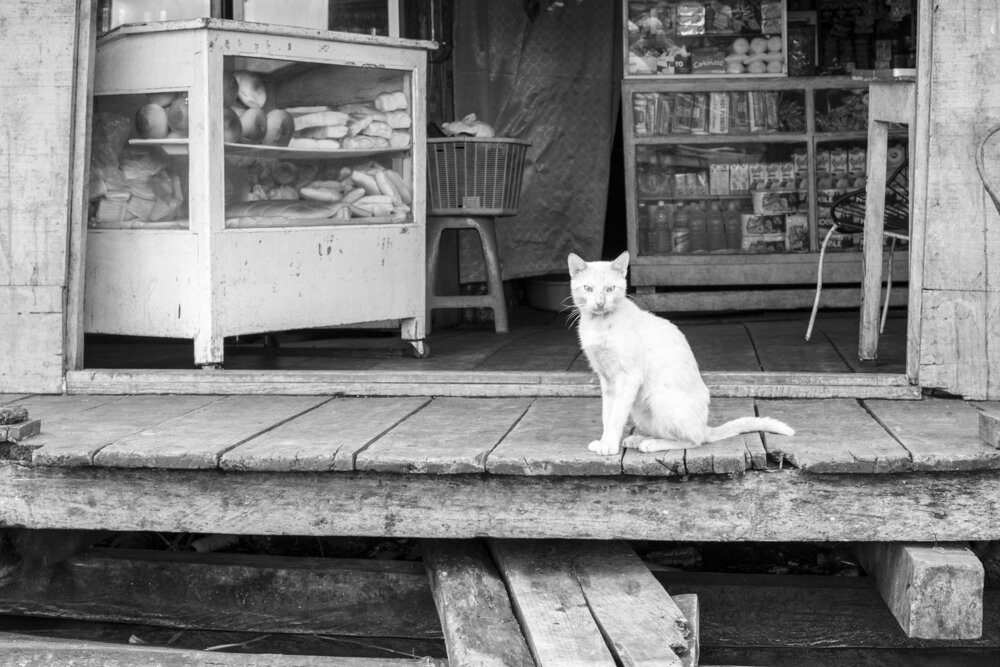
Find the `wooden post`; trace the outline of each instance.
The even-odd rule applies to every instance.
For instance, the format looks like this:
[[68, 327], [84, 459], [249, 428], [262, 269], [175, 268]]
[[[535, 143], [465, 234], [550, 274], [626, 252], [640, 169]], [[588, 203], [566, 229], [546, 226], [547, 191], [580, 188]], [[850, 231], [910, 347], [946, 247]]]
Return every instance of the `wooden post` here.
[[908, 637], [927, 639], [976, 639], [982, 635], [983, 611], [984, 568], [978, 558], [964, 545], [935, 545], [892, 543], [867, 543], [857, 545], [854, 550], [861, 564], [875, 580], [875, 585]]

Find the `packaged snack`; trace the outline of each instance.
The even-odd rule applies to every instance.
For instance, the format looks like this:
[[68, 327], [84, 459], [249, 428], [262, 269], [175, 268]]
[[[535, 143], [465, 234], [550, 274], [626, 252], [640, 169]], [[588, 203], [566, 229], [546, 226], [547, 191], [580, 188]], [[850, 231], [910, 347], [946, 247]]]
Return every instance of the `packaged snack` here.
[[707, 134], [708, 130], [708, 93], [694, 93], [692, 95], [691, 132], [695, 134]]
[[804, 176], [808, 173], [808, 154], [803, 151], [797, 151], [793, 153], [793, 165], [794, 173], [798, 179]]
[[790, 214], [786, 216], [786, 252], [807, 252], [809, 249], [809, 235], [808, 218], [806, 214], [797, 213], [795, 214]]
[[692, 48], [691, 62], [692, 60], [692, 73], [696, 74], [719, 73], [725, 73], [725, 53], [720, 49], [713, 47]]
[[709, 178], [709, 194], [714, 195], [727, 195], [731, 193], [730, 184], [731, 186], [730, 164], [714, 164], [710, 165]]
[[866, 149], [862, 147], [851, 147], [848, 151], [848, 172], [852, 174], [861, 173], [866, 173], [867, 168], [866, 159], [867, 158]]
[[673, 96], [665, 93], [657, 94], [657, 104], [655, 133], [661, 135], [667, 135], [671, 133], [671, 127], [673, 108]]
[[741, 163], [734, 165], [730, 165], [731, 179], [732, 184], [732, 176], [735, 175], [735, 188], [731, 188], [733, 194], [743, 194], [749, 192], [750, 188], [750, 164]]
[[800, 206], [800, 196], [798, 192], [790, 190], [784, 191], [765, 190], [752, 192], [751, 200], [754, 214], [760, 215], [764, 214], [785, 213], [794, 212]]
[[781, 163], [774, 162], [765, 163], [765, 187], [772, 188], [780, 184], [782, 180], [781, 173]]
[[748, 236], [770, 235], [776, 234], [780, 235], [783, 241], [786, 230], [786, 214], [768, 214], [764, 215], [752, 214], [744, 214], [741, 216], [742, 226], [742, 234], [745, 240]]
[[676, 14], [677, 20], [677, 34], [682, 35], [700, 35], [705, 33], [706, 21], [706, 10], [705, 5], [701, 2], [680, 2], [677, 6]]
[[750, 130], [750, 126], [748, 94], [743, 91], [735, 91], [730, 94], [731, 108], [730, 131], [733, 133], [748, 133]]
[[763, 235], [742, 236], [742, 251], [751, 254], [768, 253], [781, 253], [787, 251], [786, 239], [784, 234], [767, 234]]
[[831, 170], [831, 158], [830, 151], [826, 149], [820, 149], [816, 151], [816, 172], [824, 172], [828, 174], [832, 173]]
[[634, 131], [637, 136], [644, 136], [650, 134], [650, 127], [647, 118], [647, 112], [646, 95], [643, 93], [635, 93], [632, 98], [633, 106], [633, 113]]
[[830, 151], [830, 167], [829, 172], [836, 177], [842, 176], [848, 174], [848, 154], [846, 149], [839, 148]]
[[688, 93], [678, 93], [675, 97], [673, 111], [673, 115], [671, 124], [673, 133], [686, 133], [691, 131], [692, 115], [694, 103], [692, 94]]
[[763, 163], [752, 163], [748, 165], [748, 189], [762, 189], [766, 187], [767, 180], [766, 165]]
[[716, 134], [728, 134], [730, 130], [730, 98], [729, 93], [723, 92], [714, 92], [710, 93], [709, 108], [709, 133]]

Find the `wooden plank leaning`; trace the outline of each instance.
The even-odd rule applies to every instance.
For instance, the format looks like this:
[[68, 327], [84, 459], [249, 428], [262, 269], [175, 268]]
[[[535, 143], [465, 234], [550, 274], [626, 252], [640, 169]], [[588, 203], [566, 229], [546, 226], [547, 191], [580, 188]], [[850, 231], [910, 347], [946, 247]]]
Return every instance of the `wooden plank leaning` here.
[[606, 664], [676, 666], [684, 664], [674, 651], [688, 653], [689, 626], [678, 607], [626, 543], [603, 542], [528, 540], [495, 540], [490, 542], [496, 562], [507, 582], [515, 609], [538, 665], [602, 665]]
[[512, 609], [510, 600], [503, 581], [496, 569], [484, 544], [476, 540], [426, 540], [422, 542], [422, 555], [444, 636], [450, 664], [457, 665], [476, 665], [480, 667], [520, 667], [534, 664], [531, 653]]
[[861, 564], [875, 580], [875, 585], [908, 637], [926, 639], [977, 639], [983, 634], [983, 613], [984, 569], [978, 558], [963, 544], [863, 543], [854, 547]]

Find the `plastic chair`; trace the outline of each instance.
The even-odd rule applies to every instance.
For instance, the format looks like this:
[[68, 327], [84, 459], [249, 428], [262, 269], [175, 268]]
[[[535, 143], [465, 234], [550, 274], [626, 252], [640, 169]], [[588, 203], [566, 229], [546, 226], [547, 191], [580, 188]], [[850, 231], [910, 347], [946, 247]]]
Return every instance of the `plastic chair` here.
[[[886, 292], [880, 321], [879, 332], [883, 334], [887, 315], [892, 284], [892, 273], [894, 252], [898, 240], [909, 240], [909, 207], [908, 162], [905, 160], [891, 172], [887, 180], [884, 208], [884, 235], [890, 239], [888, 270], [886, 278]], [[825, 236], [821, 244], [817, 278], [817, 289], [805, 339], [810, 340], [820, 301], [825, 253], [830, 239], [835, 232], [846, 233], [864, 233], [866, 210], [866, 196], [867, 188], [860, 188], [841, 195], [831, 203], [831, 217], [834, 223]]]

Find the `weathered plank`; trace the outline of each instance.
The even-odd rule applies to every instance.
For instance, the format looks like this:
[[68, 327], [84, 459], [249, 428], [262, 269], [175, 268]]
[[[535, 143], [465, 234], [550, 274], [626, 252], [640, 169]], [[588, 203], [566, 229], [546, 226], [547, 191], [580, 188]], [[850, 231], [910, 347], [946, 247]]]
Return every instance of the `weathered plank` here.
[[616, 541], [572, 541], [558, 543], [558, 547], [571, 560], [588, 606], [616, 658], [622, 665], [655, 667], [682, 666], [680, 655], [688, 653], [688, 639], [691, 635], [690, 625], [683, 613], [627, 543]]
[[568, 371], [580, 353], [580, 347], [574, 330], [569, 328], [559, 329], [553, 327], [541, 330], [519, 339], [516, 345], [510, 345], [491, 354], [476, 367], [481, 370], [516, 370], [528, 367], [536, 370], [547, 371]]
[[965, 545], [882, 543], [857, 544], [855, 551], [862, 565], [874, 579], [876, 587], [908, 637], [931, 639], [979, 639], [983, 630], [983, 607], [984, 569], [982, 563]]
[[313, 633], [354, 636], [441, 637], [441, 631], [423, 569], [418, 563], [359, 559], [287, 557], [216, 553], [176, 552], [124, 549], [93, 549], [68, 557], [55, 568], [39, 571], [35, 576], [20, 579], [0, 589], [0, 611], [9, 614], [144, 624], [158, 626], [272, 633]]
[[0, 393], [0, 405], [14, 403], [27, 398], [31, 395], [18, 393], [8, 394]]
[[846, 372], [851, 370], [831, 343], [824, 337], [805, 341], [805, 327], [801, 321], [796, 319], [791, 322], [749, 322], [745, 324], [753, 340], [762, 368], [772, 372], [809, 370], [818, 373], [833, 372]]
[[757, 403], [760, 412], [786, 422], [797, 431], [792, 437], [765, 437], [765, 445], [771, 458], [783, 459], [795, 466], [816, 473], [882, 473], [906, 471], [912, 469], [912, 462], [908, 452], [854, 400], [845, 399], [811, 400], [762, 400]]
[[232, 447], [282, 422], [309, 410], [325, 400], [313, 397], [265, 396], [229, 396], [134, 434], [119, 439], [100, 450], [94, 457], [94, 466], [180, 468], [213, 468], [217, 466], [219, 456]]
[[220, 460], [220, 467], [229, 470], [292, 471], [315, 470], [353, 470], [355, 456], [378, 437], [427, 404], [427, 398], [336, 398], [309, 412], [259, 435], [223, 454]]
[[906, 473], [894, 475], [818, 475], [796, 470], [722, 477], [693, 475], [686, 483], [630, 477], [551, 477], [488, 475], [441, 476], [391, 473], [274, 473], [189, 470], [30, 467], [0, 462], [0, 526], [245, 534], [346, 535], [459, 538], [488, 536], [519, 538], [641, 539], [677, 541], [922, 541], [931, 536], [943, 541], [1000, 540], [1000, 485], [997, 471]]
[[199, 396], [178, 396], [164, 397], [142, 396], [127, 396], [78, 412], [74, 410], [71, 417], [64, 417], [61, 409], [53, 406], [52, 415], [43, 421], [43, 433], [26, 444], [39, 449], [33, 451], [32, 460], [35, 464], [67, 466], [91, 465], [96, 454], [101, 448], [119, 439], [150, 428], [216, 401], [219, 397]]
[[357, 454], [355, 465], [358, 470], [389, 472], [417, 472], [440, 474], [483, 472], [486, 457], [525, 412], [532, 401], [527, 398], [481, 399], [445, 398], [435, 400]]
[[732, 372], [736, 371], [753, 372], [761, 371], [761, 367], [750, 336], [746, 328], [741, 323], [719, 323], [707, 324], [689, 323], [674, 321], [685, 336], [693, 352], [702, 372]]
[[616, 664], [589, 609], [580, 585], [574, 574], [572, 564], [557, 543], [549, 541], [527, 540], [490, 540], [490, 547], [498, 567], [507, 584], [516, 613], [538, 667], [584, 667], [594, 665], [612, 667]]
[[335, 657], [301, 655], [244, 653], [167, 648], [151, 646], [115, 644], [74, 639], [54, 639], [0, 632], [0, 643], [3, 647], [5, 664], [20, 667], [47, 667], [56, 664], [78, 667], [130, 667], [134, 665], [156, 665], [160, 667], [447, 667], [448, 661], [426, 658], [404, 659]]
[[[922, 300], [919, 379], [923, 386], [941, 388], [953, 394], [972, 399], [991, 398], [987, 395], [989, 359], [985, 326], [986, 293], [977, 291], [924, 289]], [[935, 241], [928, 239], [928, 244], [944, 243], [945, 247], [951, 244], [950, 232]], [[950, 274], [950, 262], [939, 268]], [[928, 280], [939, 281], [940, 277], [928, 276]], [[939, 274], [939, 269], [933, 269], [930, 273]], [[933, 217], [929, 210], [928, 221]], [[954, 215], [954, 209], [947, 214]]]
[[[685, 450], [668, 450], [660, 452], [646, 453], [631, 449], [625, 453], [622, 464], [623, 470], [626, 474], [657, 476], [664, 475], [743, 473], [747, 468], [747, 460], [749, 449], [762, 447], [759, 433], [749, 433]], [[712, 402], [710, 410], [710, 423], [717, 425], [738, 417], [755, 416], [753, 399], [717, 399]]]
[[932, 398], [926, 398], [918, 402], [903, 402], [874, 400], [864, 402], [871, 412], [910, 453], [914, 470], [963, 470], [1000, 468], [1000, 451], [982, 442], [978, 434], [980, 411], [964, 401]]
[[602, 456], [588, 450], [588, 444], [601, 436], [601, 398], [537, 398], [520, 421], [487, 458], [486, 469], [489, 473], [509, 475], [605, 475], [621, 473], [621, 455]]
[[444, 635], [450, 663], [456, 665], [478, 665], [482, 667], [518, 667], [534, 664], [530, 651], [513, 612], [507, 590], [482, 542], [463, 540], [424, 540], [421, 545], [424, 563]]

